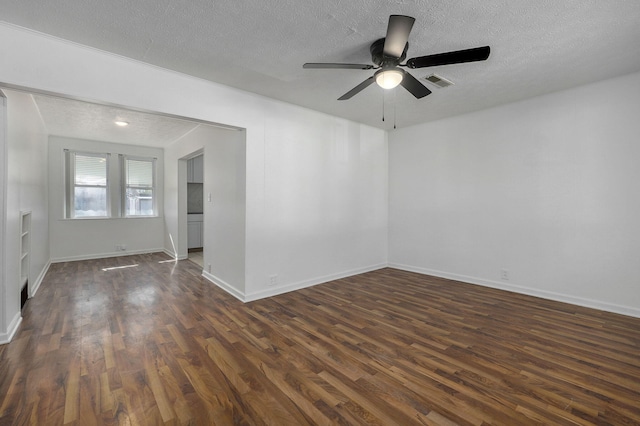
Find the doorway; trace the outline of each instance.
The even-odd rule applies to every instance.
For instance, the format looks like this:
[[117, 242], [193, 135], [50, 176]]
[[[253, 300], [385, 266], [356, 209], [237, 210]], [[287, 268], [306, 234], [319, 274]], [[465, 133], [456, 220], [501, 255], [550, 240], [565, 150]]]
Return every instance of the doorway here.
[[200, 154], [187, 160], [187, 237], [188, 259], [194, 262], [204, 269], [204, 260], [203, 256], [204, 244], [204, 163], [204, 154]]
[[183, 237], [180, 250], [182, 255], [177, 258], [187, 259], [197, 264], [204, 270], [205, 235], [204, 231], [205, 223], [205, 204], [204, 195], [205, 177], [204, 146], [199, 143], [192, 145], [192, 151], [178, 158], [178, 218], [180, 233]]

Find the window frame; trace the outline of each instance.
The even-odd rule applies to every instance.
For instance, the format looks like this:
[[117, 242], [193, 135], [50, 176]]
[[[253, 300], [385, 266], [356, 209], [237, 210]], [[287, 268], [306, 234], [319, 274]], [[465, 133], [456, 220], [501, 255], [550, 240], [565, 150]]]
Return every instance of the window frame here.
[[[111, 203], [110, 190], [111, 186], [109, 177], [110, 165], [110, 153], [100, 152], [93, 152], [65, 149], [65, 175], [66, 181], [65, 208], [64, 217], [68, 219], [100, 219], [111, 218]], [[106, 215], [96, 216], [75, 216], [75, 189], [79, 187], [82, 188], [104, 188], [105, 192], [106, 205], [105, 207]], [[81, 185], [76, 184], [76, 155], [88, 157], [105, 158], [105, 185]]]
[[[120, 214], [122, 218], [144, 218], [159, 217], [158, 209], [157, 172], [157, 158], [155, 157], [131, 156], [133, 155], [120, 154], [121, 183], [120, 188], [120, 195], [121, 209]], [[136, 215], [127, 214], [127, 191], [129, 188], [146, 190], [151, 189], [152, 195], [152, 206], [153, 214], [149, 215], [135, 214]], [[148, 162], [152, 163], [152, 184], [150, 188], [144, 186], [128, 185], [127, 164], [129, 160], [135, 161]]]

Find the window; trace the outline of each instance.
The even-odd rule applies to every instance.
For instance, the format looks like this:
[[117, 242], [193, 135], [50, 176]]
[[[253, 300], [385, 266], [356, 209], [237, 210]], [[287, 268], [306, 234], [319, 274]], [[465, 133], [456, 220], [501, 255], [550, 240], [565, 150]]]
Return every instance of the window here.
[[94, 154], [74, 152], [67, 152], [67, 171], [69, 184], [67, 194], [67, 217], [73, 218], [92, 217], [109, 217], [108, 186], [107, 172], [108, 168], [108, 154]]
[[[158, 211], [156, 165], [157, 159], [153, 157], [137, 157], [112, 153], [93, 153], [69, 150], [65, 149], [65, 217], [70, 219], [87, 218], [112, 218], [157, 217]], [[117, 161], [112, 160], [116, 155]]]
[[125, 217], [138, 216], [155, 216], [156, 213], [154, 193], [155, 189], [155, 159], [134, 158], [123, 156], [123, 168], [124, 174], [123, 181], [124, 185], [123, 194], [123, 214]]

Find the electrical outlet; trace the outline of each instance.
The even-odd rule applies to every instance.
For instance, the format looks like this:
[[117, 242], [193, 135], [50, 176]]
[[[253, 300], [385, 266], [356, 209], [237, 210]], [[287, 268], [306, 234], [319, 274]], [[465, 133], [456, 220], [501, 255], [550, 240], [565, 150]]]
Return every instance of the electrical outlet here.
[[502, 269], [500, 275], [502, 280], [508, 281], [509, 279], [509, 271], [505, 269]]
[[276, 286], [278, 283], [278, 275], [273, 275], [269, 277], [269, 286]]
[[208, 263], [208, 272], [211, 273], [211, 265], [212, 264]]
[[123, 244], [120, 246], [122, 251], [126, 251], [127, 246], [124, 244]]
[[115, 247], [115, 251], [121, 251], [121, 245], [116, 245]]

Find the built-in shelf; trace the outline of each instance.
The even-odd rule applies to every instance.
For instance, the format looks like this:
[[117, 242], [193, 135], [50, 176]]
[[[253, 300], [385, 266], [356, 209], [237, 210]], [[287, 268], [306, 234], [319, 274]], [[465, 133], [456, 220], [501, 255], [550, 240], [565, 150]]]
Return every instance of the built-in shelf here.
[[24, 306], [28, 297], [28, 287], [29, 277], [31, 242], [30, 234], [31, 230], [31, 211], [22, 211], [21, 214], [20, 227], [21, 225], [20, 233], [21, 237], [20, 242], [20, 251], [21, 255], [20, 260], [20, 275], [21, 301], [21, 307]]

